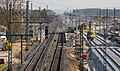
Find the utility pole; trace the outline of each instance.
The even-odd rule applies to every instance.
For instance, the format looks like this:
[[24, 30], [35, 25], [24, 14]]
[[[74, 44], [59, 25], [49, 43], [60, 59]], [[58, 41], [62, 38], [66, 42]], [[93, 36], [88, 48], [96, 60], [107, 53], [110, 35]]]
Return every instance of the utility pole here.
[[[31, 2], [31, 10], [30, 19], [32, 19], [33, 13], [33, 4]], [[30, 29], [34, 30], [33, 27], [35, 26], [30, 24], [32, 27], [29, 28], [29, 31]], [[29, 34], [33, 34], [35, 32], [31, 31], [33, 32], [30, 31]], [[33, 36], [34, 36], [35, 35], [33, 35]]]
[[81, 49], [81, 53], [82, 57], [81, 61], [82, 69], [81, 71], [84, 71], [84, 67], [83, 58], [83, 27], [81, 25], [81, 42], [82, 40]]
[[32, 2], [31, 5], [31, 13], [32, 15], [33, 6]]
[[91, 23], [93, 22], [89, 21], [89, 30], [91, 33]]
[[[12, 69], [12, 45], [11, 36], [9, 36], [8, 39], [9, 43], [11, 43], [11, 44], [8, 48], [8, 71], [11, 71]], [[10, 3], [9, 6], [9, 14], [8, 27], [8, 35], [11, 35], [11, 26], [12, 14], [12, 3]]]
[[32, 19], [33, 11], [33, 4], [31, 2], [31, 14], [30, 18]]
[[114, 27], [115, 29], [116, 19], [115, 21], [116, 15], [116, 8], [114, 8]]
[[[39, 23], [40, 25], [40, 44], [41, 42], [41, 36], [42, 32], [41, 25], [43, 23]], [[41, 18], [41, 14], [40, 10], [41, 8], [39, 6], [39, 22]]]
[[[25, 34], [27, 35], [28, 33], [29, 29], [28, 31], [29, 24], [28, 23], [29, 19], [28, 21], [29, 8], [29, 1], [27, 1], [26, 4], [26, 29]], [[28, 46], [27, 48], [28, 40], [28, 36], [27, 36], [26, 37], [26, 49], [24, 50], [28, 51]]]
[[[108, 9], [106, 9], [106, 15], [104, 28], [104, 37], [106, 43], [108, 31]], [[104, 62], [104, 71], [107, 71], [107, 65], [105, 59]], [[106, 49], [107, 46], [106, 45], [104, 49], [105, 51], [106, 52], [107, 52]], [[104, 58], [106, 59], [106, 54], [104, 54]]]
[[[17, 34], [11, 34], [12, 32], [11, 26], [12, 28], [11, 24], [16, 22], [12, 22], [12, 5], [11, 1], [9, 5], [8, 18], [9, 16], [8, 21], [8, 31], [7, 35], [3, 35], [8, 37], [8, 41], [10, 44], [10, 46], [8, 48], [8, 70], [6, 71], [12, 71], [12, 37], [10, 36], [21, 36], [21, 64], [22, 62], [22, 37], [25, 36], [32, 36], [27, 34], [23, 35], [21, 34], [15, 35]], [[23, 22], [19, 22], [17, 23], [21, 23]], [[25, 31], [28, 32], [28, 30]], [[25, 21], [25, 23], [26, 23], [26, 22]], [[27, 21], [27, 23], [28, 23], [28, 22]]]
[[81, 26], [79, 26], [80, 34], [80, 71], [84, 71], [83, 58], [83, 27]]
[[101, 31], [101, 9], [99, 9], [99, 34]]
[[71, 24], [70, 22], [71, 26], [69, 27], [73, 28], [73, 18], [71, 10], [70, 11], [70, 16]]
[[[91, 23], [93, 22], [89, 21], [89, 32], [87, 36], [90, 36], [91, 33]], [[91, 54], [92, 48], [91, 50], [91, 44], [90, 46], [89, 52], [90, 50], [89, 56], [90, 61], [91, 59]], [[90, 45], [91, 43], [91, 37], [89, 37], [88, 42], [89, 40]]]

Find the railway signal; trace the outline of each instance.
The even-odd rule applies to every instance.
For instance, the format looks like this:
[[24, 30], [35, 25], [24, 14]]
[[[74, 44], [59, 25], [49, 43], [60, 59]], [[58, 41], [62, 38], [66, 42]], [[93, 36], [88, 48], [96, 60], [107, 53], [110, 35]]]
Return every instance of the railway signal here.
[[48, 39], [48, 26], [45, 26], [45, 39]]

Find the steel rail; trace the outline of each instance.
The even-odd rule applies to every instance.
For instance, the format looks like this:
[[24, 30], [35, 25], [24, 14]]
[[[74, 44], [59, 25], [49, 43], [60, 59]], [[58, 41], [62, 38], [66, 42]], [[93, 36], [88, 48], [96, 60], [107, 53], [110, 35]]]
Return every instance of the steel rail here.
[[[34, 53], [30, 60], [28, 61], [29, 63], [22, 69], [20, 71], [22, 70], [25, 71], [30, 67], [32, 68], [33, 63], [34, 63], [36, 58], [39, 58], [39, 56], [34, 56], [38, 54], [38, 53], [42, 52], [42, 49], [46, 49], [42, 46], [46, 44], [51, 37], [47, 38], [49, 39], [43, 41], [43, 42], [37, 49]], [[53, 32], [53, 30], [50, 31]], [[55, 26], [54, 25], [54, 27], [55, 27]], [[53, 27], [53, 29], [54, 29], [54, 28]], [[39, 54], [39, 55], [40, 55], [41, 54]]]
[[[106, 52], [104, 52], [106, 51], [101, 48], [99, 49], [96, 48], [96, 50], [100, 50], [105, 54], [107, 54], [105, 55], [109, 58], [109, 62], [110, 61], [114, 63], [111, 65], [115, 70], [120, 70], [120, 66], [118, 62], [117, 62]], [[95, 45], [99, 45], [96, 43], [94, 42], [96, 41], [92, 41]], [[108, 63], [112, 64], [110, 62]], [[100, 41], [99, 39], [98, 41]], [[103, 43], [102, 41], [101, 43]], [[104, 42], [104, 44], [105, 44], [105, 43]], [[102, 54], [102, 53], [101, 52], [101, 54]], [[104, 57], [104, 56], [103, 55], [103, 57]], [[106, 58], [106, 60], [107, 60], [107, 59]], [[113, 64], [114, 64], [114, 65], [113, 66]]]
[[57, 43], [55, 50], [53, 55], [51, 65], [50, 63], [49, 71], [52, 71], [53, 65], [55, 63], [55, 59], [58, 48], [59, 41], [60, 39], [60, 35], [57, 37], [59, 37]]
[[[99, 52], [97, 48], [94, 48], [96, 52], [97, 51], [99, 54], [106, 62], [110, 67], [111, 69], [115, 71], [114, 67], [112, 67], [111, 63], [108, 63], [110, 62], [106, 60], [102, 54], [102, 53]], [[85, 41], [89, 43], [90, 46], [95, 47], [93, 46], [97, 45], [95, 42], [91, 41], [93, 42], [91, 42], [89, 42], [84, 36]], [[94, 42], [92, 43], [96, 44], [94, 45], [91, 43]], [[84, 33], [84, 35], [85, 35], [85, 34]]]

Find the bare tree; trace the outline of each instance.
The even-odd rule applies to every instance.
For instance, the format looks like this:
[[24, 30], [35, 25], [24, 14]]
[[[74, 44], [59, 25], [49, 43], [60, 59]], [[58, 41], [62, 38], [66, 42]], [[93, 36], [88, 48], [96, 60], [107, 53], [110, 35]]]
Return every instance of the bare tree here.
[[[8, 25], [8, 16], [9, 18], [8, 14], [9, 10], [9, 5], [11, 1], [12, 4], [12, 21], [15, 21], [20, 22], [23, 15], [21, 9], [22, 8], [24, 8], [25, 0], [0, 0], [0, 24], [1, 24], [7, 27]], [[19, 33], [20, 31], [19, 32], [21, 24], [15, 23], [13, 23], [12, 26], [12, 33]], [[17, 27], [17, 28], [16, 29], [16, 27]]]

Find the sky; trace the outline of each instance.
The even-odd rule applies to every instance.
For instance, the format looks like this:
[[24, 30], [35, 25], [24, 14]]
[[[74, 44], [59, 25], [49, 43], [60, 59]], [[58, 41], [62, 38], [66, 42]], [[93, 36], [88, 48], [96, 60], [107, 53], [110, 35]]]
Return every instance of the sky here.
[[42, 7], [40, 8], [45, 8], [46, 6], [47, 4], [48, 6], [48, 8], [54, 10], [68, 10], [86, 8], [106, 8], [104, 9], [109, 8], [120, 8], [120, 0], [29, 0], [33, 3], [33, 7], [35, 8]]

